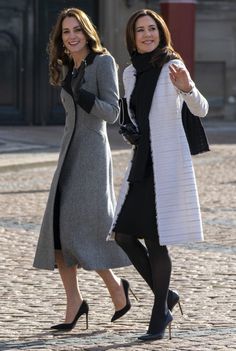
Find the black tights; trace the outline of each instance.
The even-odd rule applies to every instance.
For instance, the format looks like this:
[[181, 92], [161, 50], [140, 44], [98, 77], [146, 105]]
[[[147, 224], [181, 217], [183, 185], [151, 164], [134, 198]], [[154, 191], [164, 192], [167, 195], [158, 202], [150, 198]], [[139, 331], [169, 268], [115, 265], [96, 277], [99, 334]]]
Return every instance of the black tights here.
[[171, 272], [171, 260], [166, 246], [160, 246], [158, 239], [158, 237], [154, 240], [144, 239], [146, 247], [135, 237], [126, 234], [116, 233], [115, 239], [119, 246], [125, 251], [133, 265], [147, 283], [154, 293], [154, 304], [155, 314], [159, 314], [160, 318], [168, 312], [167, 301]]

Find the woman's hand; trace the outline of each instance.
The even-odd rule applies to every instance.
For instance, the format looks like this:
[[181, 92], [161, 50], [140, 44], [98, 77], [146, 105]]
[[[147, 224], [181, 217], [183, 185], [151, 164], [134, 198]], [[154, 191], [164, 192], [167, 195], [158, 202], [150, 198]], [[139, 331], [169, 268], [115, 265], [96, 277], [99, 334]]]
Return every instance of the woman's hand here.
[[169, 67], [169, 75], [172, 82], [175, 87], [181, 91], [187, 93], [189, 93], [192, 89], [194, 85], [189, 73], [187, 69], [183, 67], [180, 67], [174, 64], [170, 64]]

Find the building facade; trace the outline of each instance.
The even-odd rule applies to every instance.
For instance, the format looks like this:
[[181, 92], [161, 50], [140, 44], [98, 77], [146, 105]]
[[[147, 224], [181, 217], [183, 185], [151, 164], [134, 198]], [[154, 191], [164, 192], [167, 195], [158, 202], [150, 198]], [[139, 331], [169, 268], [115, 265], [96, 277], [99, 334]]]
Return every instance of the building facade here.
[[[46, 49], [49, 33], [59, 11], [65, 7], [79, 7], [89, 14], [97, 26], [104, 45], [110, 50], [119, 65], [119, 73], [121, 78], [123, 69], [130, 61], [125, 47], [124, 32], [126, 22], [131, 13], [140, 8], [151, 8], [161, 13], [161, 0], [52, 0], [0, 0], [0, 125], [45, 125], [62, 124], [64, 120], [64, 114], [59, 97], [59, 89], [50, 86], [48, 82], [48, 59]], [[236, 120], [236, 2], [232, 0], [193, 0], [196, 5], [194, 60], [194, 79], [197, 85], [208, 99], [210, 104], [210, 116], [224, 120]], [[185, 40], [185, 33], [179, 33], [180, 39]], [[182, 2], [175, 0], [169, 0], [175, 2]], [[122, 94], [122, 83], [120, 89]]]
[[64, 112], [61, 105], [59, 97], [59, 89], [51, 87], [48, 82], [48, 58], [46, 50], [49, 34], [60, 10], [66, 7], [72, 7], [79, 6], [91, 16], [96, 24], [98, 20], [98, 1], [77, 0], [0, 0], [0, 107], [0, 125], [45, 125], [62, 124], [64, 121]]

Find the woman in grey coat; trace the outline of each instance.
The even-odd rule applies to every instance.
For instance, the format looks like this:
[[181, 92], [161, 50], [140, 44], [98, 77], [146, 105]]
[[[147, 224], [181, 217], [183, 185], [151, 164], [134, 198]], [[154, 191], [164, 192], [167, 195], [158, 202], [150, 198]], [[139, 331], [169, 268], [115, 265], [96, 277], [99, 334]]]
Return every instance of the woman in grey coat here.
[[61, 87], [61, 97], [66, 114], [66, 121], [58, 163], [51, 186], [37, 247], [34, 264], [37, 268], [53, 270], [57, 265], [64, 286], [67, 298], [67, 306], [65, 318], [65, 323], [53, 326], [52, 329], [70, 330], [75, 326], [79, 317], [84, 314], [88, 317], [88, 304], [82, 297], [77, 281], [77, 266], [88, 270], [96, 270], [106, 284], [115, 307], [115, 312], [111, 321], [119, 318], [129, 310], [130, 304], [128, 295], [129, 283], [125, 280], [115, 276], [111, 268], [127, 266], [130, 262], [120, 248], [114, 243], [105, 241], [114, 216], [115, 199], [113, 186], [111, 153], [106, 130], [106, 123], [114, 123], [117, 118], [119, 110], [118, 101], [118, 82], [116, 65], [113, 58], [101, 44], [96, 30], [85, 13], [78, 8], [64, 9], [59, 15], [55, 26], [52, 31], [49, 43], [50, 73], [50, 83]]

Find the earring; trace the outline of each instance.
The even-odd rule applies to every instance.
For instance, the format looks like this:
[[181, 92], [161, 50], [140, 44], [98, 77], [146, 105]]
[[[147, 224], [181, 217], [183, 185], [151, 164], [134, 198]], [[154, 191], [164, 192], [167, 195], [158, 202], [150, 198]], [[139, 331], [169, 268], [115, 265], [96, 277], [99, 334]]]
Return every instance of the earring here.
[[70, 56], [70, 51], [66, 48], [64, 44], [63, 45], [64, 53], [69, 56]]

